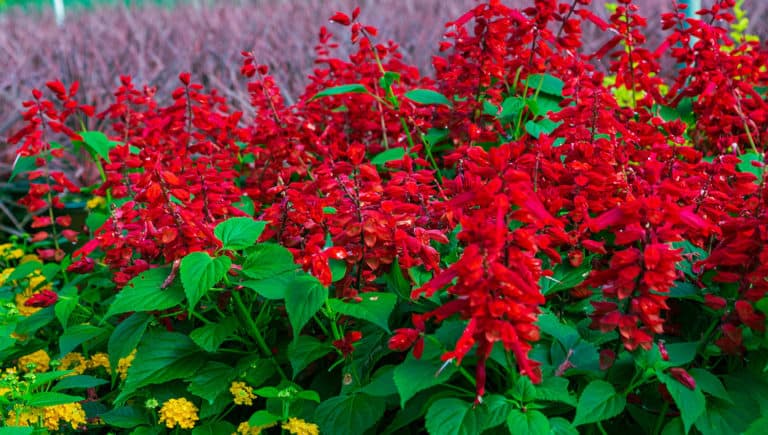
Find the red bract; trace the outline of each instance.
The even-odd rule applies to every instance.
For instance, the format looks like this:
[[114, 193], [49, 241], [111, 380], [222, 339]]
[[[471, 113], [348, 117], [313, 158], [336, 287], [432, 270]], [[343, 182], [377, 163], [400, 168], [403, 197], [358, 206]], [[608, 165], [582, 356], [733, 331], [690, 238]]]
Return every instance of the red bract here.
[[50, 306], [54, 304], [58, 301], [58, 294], [48, 289], [46, 289], [34, 294], [25, 301], [24, 305], [31, 307], [38, 307], [42, 308]]

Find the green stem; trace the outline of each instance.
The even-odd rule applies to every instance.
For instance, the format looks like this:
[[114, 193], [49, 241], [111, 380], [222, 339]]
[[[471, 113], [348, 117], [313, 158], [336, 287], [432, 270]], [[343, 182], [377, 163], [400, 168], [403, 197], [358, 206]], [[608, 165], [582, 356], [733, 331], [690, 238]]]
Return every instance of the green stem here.
[[668, 410], [669, 406], [668, 402], [664, 401], [663, 405], [658, 416], [654, 425], [653, 434], [660, 434], [664, 420]]
[[238, 292], [234, 291], [232, 294], [235, 304], [240, 312], [248, 327], [250, 335], [254, 338], [265, 357], [267, 357], [272, 361], [281, 377], [284, 379], [288, 379], [282, 368], [274, 358], [270, 349], [264, 339], [257, 326], [251, 317], [244, 304]]

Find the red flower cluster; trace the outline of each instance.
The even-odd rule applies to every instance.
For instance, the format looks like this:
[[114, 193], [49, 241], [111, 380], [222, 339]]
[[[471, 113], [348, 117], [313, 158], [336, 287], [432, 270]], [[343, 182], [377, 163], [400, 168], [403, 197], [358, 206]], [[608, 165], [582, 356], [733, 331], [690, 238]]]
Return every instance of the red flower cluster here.
[[[216, 92], [207, 93], [185, 73], [169, 107], [158, 106], [152, 88], [136, 89], [128, 77], [122, 77], [115, 103], [99, 116], [114, 123], [109, 154], [100, 156], [105, 178], [95, 193], [111, 197], [111, 217], [75, 255], [81, 256], [68, 270], [87, 273], [95, 266], [89, 255], [101, 250], [119, 285], [153, 265], [172, 263], [190, 252], [217, 248], [212, 227], [229, 216], [249, 213], [271, 223], [262, 236], [290, 249], [298, 263], [343, 298], [355, 299], [361, 292], [385, 289], [382, 278], [391, 272], [422, 268], [433, 277], [411, 293], [413, 298], [439, 296], [439, 307], [412, 316], [413, 328], [398, 328], [389, 342], [390, 349], [421, 354], [429, 320], [438, 323], [455, 315], [467, 321], [463, 334], [442, 359], [460, 362], [474, 351], [478, 398], [485, 392], [486, 364], [495, 342], [514, 354], [519, 371], [535, 381], [541, 380], [540, 363], [528, 356], [540, 334], [536, 322], [545, 299], [538, 282], [560, 266], [589, 266], [590, 276], [571, 292], [571, 298], [590, 298], [592, 328], [617, 332], [626, 350], [650, 349], [660, 335], [677, 335], [670, 293], [681, 281], [702, 292], [701, 305], [718, 311], [715, 342], [726, 352], [744, 352], [743, 328], [764, 333], [765, 317], [756, 305], [768, 292], [768, 204], [763, 163], [768, 119], [765, 100], [754, 89], [768, 84], [768, 50], [753, 42], [733, 41], [716, 22], [728, 23], [727, 0], [701, 12], [703, 20], [684, 20], [680, 8], [662, 18], [671, 35], [659, 49], [646, 48], [640, 30], [646, 23], [631, 0], [622, 0], [606, 23], [587, 10], [588, 0], [559, 4], [554, 0], [537, 0], [534, 7], [518, 11], [493, 0], [477, 6], [450, 25], [433, 81], [403, 62], [394, 43], [375, 43], [376, 29], [358, 22], [359, 12], [335, 14], [331, 20], [348, 28], [356, 50], [346, 59], [335, 58], [333, 37], [326, 28], [320, 30], [317, 66], [304, 95], [288, 106], [266, 68], [246, 51], [241, 72], [252, 80], [248, 88], [257, 119], [246, 128]], [[75, 110], [91, 117], [90, 109], [71, 101], [74, 91], [52, 84], [62, 112], [36, 92], [25, 116], [30, 125], [12, 139], [25, 142], [20, 155], [61, 156], [41, 139], [45, 129], [76, 136], [64, 123]], [[33, 210], [60, 205], [57, 194], [78, 189], [55, 172], [32, 173], [35, 182], [25, 203]], [[581, 25], [588, 22], [617, 35], [595, 53], [579, 54]], [[676, 78], [666, 79], [661, 68], [666, 53], [685, 66]], [[607, 58], [616, 83], [610, 85], [590, 61]], [[359, 337], [354, 331], [333, 343], [346, 357]], [[618, 356], [616, 350], [602, 349], [600, 364], [606, 370]], [[688, 372], [672, 369], [670, 374], [691, 389], [696, 386]], [[34, 226], [69, 224], [52, 216], [36, 218]], [[426, 102], [408, 93], [416, 89], [445, 98]], [[454, 232], [452, 258], [440, 258], [439, 252]], [[693, 259], [683, 246], [709, 252], [706, 258]], [[630, 102], [616, 100], [619, 92], [631, 95]]]

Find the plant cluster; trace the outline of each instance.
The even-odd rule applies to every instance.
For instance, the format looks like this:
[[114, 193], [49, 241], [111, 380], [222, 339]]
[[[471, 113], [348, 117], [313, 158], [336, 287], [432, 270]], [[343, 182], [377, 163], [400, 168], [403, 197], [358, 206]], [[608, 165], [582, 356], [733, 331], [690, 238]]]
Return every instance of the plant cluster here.
[[[662, 16], [665, 39], [657, 48], [646, 45], [645, 22], [633, 0], [619, 0], [606, 20], [592, 12], [589, 0], [538, 0], [519, 10], [491, 0], [450, 21], [430, 78], [404, 61], [395, 42], [380, 43], [377, 29], [360, 21], [360, 9], [333, 14], [330, 21], [347, 31], [355, 50], [347, 59], [335, 55], [338, 44], [326, 27], [320, 29], [315, 68], [303, 96], [289, 104], [257, 55], [245, 50], [240, 71], [246, 78], [255, 121], [246, 123], [225, 97], [183, 72], [167, 106], [156, 102], [156, 89], [122, 76], [110, 106], [97, 108], [78, 102], [77, 88], [53, 80], [24, 104], [26, 125], [8, 140], [20, 146], [14, 176], [26, 175], [30, 189], [21, 201], [33, 216], [31, 234], [0, 247], [3, 262], [0, 360], [4, 361], [0, 403], [4, 424], [29, 427], [117, 428], [152, 434], [168, 429], [207, 433], [394, 433], [427, 431], [431, 434], [500, 433], [760, 433], [768, 400], [766, 317], [768, 310], [768, 187], [765, 182], [768, 52], [757, 38], [747, 37], [736, 1], [720, 0], [688, 19], [681, 3]], [[80, 188], [53, 164], [73, 152], [88, 155], [99, 168], [100, 182]], [[591, 54], [582, 54], [582, 26], [593, 26], [614, 36]], [[102, 132], [84, 129], [94, 117], [110, 128]], [[667, 80], [662, 65], [677, 63], [680, 73]], [[610, 76], [594, 67], [597, 60], [607, 63]]]

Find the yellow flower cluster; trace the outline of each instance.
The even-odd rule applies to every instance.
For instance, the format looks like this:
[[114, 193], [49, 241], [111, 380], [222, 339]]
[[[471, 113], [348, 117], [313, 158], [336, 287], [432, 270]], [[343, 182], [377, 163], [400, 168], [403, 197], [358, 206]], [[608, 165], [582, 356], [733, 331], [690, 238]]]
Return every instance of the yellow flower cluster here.
[[[22, 316], [29, 316], [35, 313], [41, 309], [40, 307], [30, 307], [25, 305], [26, 301], [36, 293], [45, 290], [52, 290], [51, 285], [46, 283], [45, 277], [41, 275], [39, 269], [27, 276], [27, 287], [20, 293], [16, 294], [15, 301], [17, 309]], [[4, 283], [13, 271], [13, 267], [5, 270], [0, 278], [0, 286]], [[10, 270], [12, 272], [5, 273]]]
[[8, 261], [9, 260], [14, 260], [24, 257], [24, 251], [19, 248], [15, 248], [13, 244], [9, 243], [4, 244], [0, 245], [0, 259]]
[[128, 356], [119, 359], [118, 362], [117, 372], [119, 373], [121, 380], [125, 380], [127, 376], [127, 372], [131, 365], [136, 355], [137, 350], [135, 348]]
[[11, 267], [12, 268], [7, 268], [1, 271], [0, 274], [0, 286], [4, 285], [8, 278], [14, 271], [15, 269]]
[[268, 428], [275, 426], [275, 423], [267, 425], [261, 426], [250, 426], [247, 420], [239, 424], [236, 432], [231, 435], [261, 435], [262, 431]]
[[87, 366], [90, 369], [95, 369], [99, 367], [104, 367], [108, 372], [110, 369], [110, 364], [109, 359], [107, 354], [103, 353], [97, 353], [91, 356], [90, 361], [88, 361]]
[[[41, 349], [25, 356], [20, 357], [18, 361], [19, 369], [25, 372], [35, 371], [36, 372], [46, 372], [50, 367], [50, 356], [45, 352], [47, 351]], [[32, 364], [34, 366], [31, 370]]]
[[72, 352], [67, 354], [61, 359], [59, 369], [64, 370], [74, 370], [75, 374], [83, 374], [87, 367], [88, 363], [81, 353], [77, 352]]
[[235, 405], [253, 405], [253, 401], [257, 396], [253, 392], [253, 388], [249, 386], [244, 382], [232, 382], [231, 386], [229, 390], [233, 397]]
[[9, 416], [5, 424], [9, 426], [36, 426], [41, 422], [46, 429], [57, 432], [60, 428], [61, 420], [69, 424], [73, 430], [86, 423], [86, 414], [80, 403], [69, 403], [41, 408], [28, 408], [18, 412], [14, 410], [9, 413]]
[[98, 196], [94, 196], [93, 198], [89, 199], [86, 203], [86, 207], [89, 209], [95, 209], [100, 207], [106, 205], [106, 201], [104, 197]]
[[319, 435], [319, 428], [317, 424], [309, 423], [301, 419], [295, 418], [290, 418], [287, 423], [282, 424], [282, 428], [289, 431], [291, 434], [298, 435]]
[[170, 429], [178, 425], [181, 429], [191, 429], [195, 427], [195, 422], [199, 420], [198, 413], [198, 408], [191, 402], [183, 397], [178, 399], [170, 399], [164, 403], [159, 412], [160, 416], [159, 423], [165, 423], [166, 427]]

